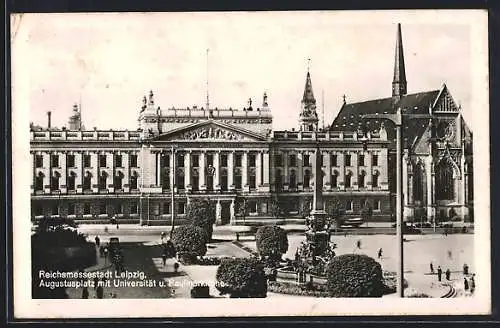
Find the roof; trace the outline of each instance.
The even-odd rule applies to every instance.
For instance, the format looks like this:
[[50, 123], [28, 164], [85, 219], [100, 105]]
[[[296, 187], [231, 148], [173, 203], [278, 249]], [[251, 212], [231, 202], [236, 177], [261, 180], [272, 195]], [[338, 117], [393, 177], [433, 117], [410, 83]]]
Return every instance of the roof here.
[[[400, 100], [395, 100], [391, 97], [372, 100], [361, 102], [346, 104], [343, 105], [339, 113], [329, 128], [333, 131], [358, 131], [361, 126], [361, 116], [365, 114], [392, 114], [396, 112], [397, 108], [401, 108], [406, 114], [428, 113], [429, 106], [432, 106], [439, 94], [440, 90], [433, 90], [424, 92], [416, 93], [403, 96]], [[405, 126], [405, 137], [411, 139], [421, 134], [427, 125], [423, 124], [422, 120], [410, 120], [411, 123]], [[383, 121], [374, 119], [366, 121], [367, 130], [374, 132], [379, 130]], [[393, 132], [390, 125], [386, 124], [389, 139], [394, 138]]]

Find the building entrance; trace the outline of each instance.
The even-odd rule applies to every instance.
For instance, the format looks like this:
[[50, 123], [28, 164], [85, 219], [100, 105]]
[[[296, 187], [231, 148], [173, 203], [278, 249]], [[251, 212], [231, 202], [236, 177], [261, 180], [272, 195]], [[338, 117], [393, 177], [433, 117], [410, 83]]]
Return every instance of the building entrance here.
[[231, 202], [221, 202], [221, 224], [224, 225], [229, 224], [230, 222], [230, 217], [231, 215], [230, 210]]

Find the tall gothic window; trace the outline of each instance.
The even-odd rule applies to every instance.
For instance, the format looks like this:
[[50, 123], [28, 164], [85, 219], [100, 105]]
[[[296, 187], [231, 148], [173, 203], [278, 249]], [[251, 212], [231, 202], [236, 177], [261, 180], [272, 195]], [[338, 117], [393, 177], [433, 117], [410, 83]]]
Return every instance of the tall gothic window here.
[[435, 174], [436, 198], [442, 200], [449, 200], [454, 199], [455, 194], [454, 193], [454, 185], [453, 170], [452, 163], [448, 160], [444, 159], [437, 165]]
[[423, 201], [423, 171], [421, 165], [416, 165], [413, 169], [413, 199], [416, 201]]

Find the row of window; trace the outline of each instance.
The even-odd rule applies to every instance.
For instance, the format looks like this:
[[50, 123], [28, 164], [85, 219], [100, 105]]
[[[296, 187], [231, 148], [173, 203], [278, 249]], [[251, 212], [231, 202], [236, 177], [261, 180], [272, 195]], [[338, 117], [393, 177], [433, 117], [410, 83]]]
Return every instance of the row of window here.
[[[57, 171], [50, 179], [50, 190], [55, 191], [60, 190], [60, 175]], [[66, 183], [68, 191], [76, 191], [76, 177], [73, 172], [69, 175], [68, 175]], [[44, 180], [44, 176], [41, 172], [35, 178], [34, 191], [44, 191], [44, 186], [43, 184]], [[113, 186], [115, 190], [123, 190], [123, 176], [120, 172], [119, 174], [113, 177]], [[107, 182], [108, 176], [105, 172], [101, 172], [103, 173], [98, 177], [98, 189], [103, 190], [107, 189]], [[82, 189], [85, 191], [92, 190], [92, 176], [88, 174], [83, 177]], [[130, 190], [134, 190], [138, 189], [138, 176], [135, 174], [131, 174], [129, 181], [129, 186]]]
[[[191, 154], [190, 161], [191, 159], [191, 167], [200, 167], [200, 159], [201, 155], [197, 154]], [[181, 153], [178, 153], [175, 158], [177, 167], [184, 167], [185, 163], [185, 155]], [[242, 162], [243, 154], [239, 153], [234, 153], [234, 167], [243, 167]], [[228, 167], [228, 155], [224, 153], [220, 154], [220, 158], [219, 167]], [[248, 160], [247, 167], [256, 167], [256, 154], [250, 153], [248, 156]], [[204, 166], [214, 166], [214, 154], [207, 153], [205, 157], [206, 161]], [[170, 155], [163, 155], [161, 160], [162, 162], [162, 167], [170, 167]]]
[[[100, 203], [98, 213], [99, 215], [116, 214], [124, 214], [125, 210], [125, 205], [121, 205], [120, 207], [116, 208], [105, 203]], [[175, 203], [176, 207], [176, 214], [185, 214], [186, 206], [186, 201], [178, 201]], [[48, 215], [61, 215], [63, 209], [57, 204], [53, 204], [49, 211]], [[129, 214], [134, 215], [139, 213], [139, 203], [130, 203], [129, 206]], [[77, 204], [73, 203], [67, 203], [67, 215], [76, 215], [76, 210]], [[84, 203], [82, 207], [82, 215], [92, 215], [91, 207], [91, 203]], [[165, 202], [163, 205], [161, 214], [165, 215], [171, 213], [171, 203]], [[39, 205], [34, 208], [34, 216], [40, 216], [44, 215], [43, 207]], [[153, 214], [158, 214], [159, 208], [160, 207], [156, 207], [157, 211]], [[147, 200], [143, 200], [143, 202], [147, 202]], [[148, 205], [143, 204], [144, 207]]]
[[[50, 167], [60, 167], [59, 155], [50, 155]], [[66, 167], [75, 167], [75, 155], [70, 154], [66, 156]], [[107, 155], [98, 155], [98, 167], [107, 167]], [[138, 167], [138, 155], [129, 155], [129, 167]], [[114, 167], [123, 167], [123, 159], [122, 155], [114, 155]], [[35, 155], [35, 168], [43, 168], [43, 155]], [[91, 155], [83, 155], [83, 167], [91, 167]]]
[[[312, 180], [312, 175], [311, 171], [307, 170], [304, 172], [303, 183], [304, 188], [310, 188]], [[289, 178], [289, 187], [293, 189], [297, 188], [297, 178], [295, 170], [291, 170]], [[281, 170], [277, 169], [276, 172], [275, 183], [278, 190], [282, 190], [283, 181], [283, 177], [281, 173]], [[358, 176], [358, 186], [362, 188], [366, 187], [366, 174], [363, 170]], [[330, 177], [330, 184], [332, 188], [338, 188], [338, 172], [334, 171], [334, 173]], [[352, 187], [352, 173], [348, 172], [344, 177], [344, 185], [347, 189]], [[379, 187], [379, 175], [376, 171], [372, 176], [372, 187]]]
[[[275, 167], [283, 167], [283, 154], [274, 154], [274, 161]], [[297, 167], [297, 154], [289, 154], [288, 157], [288, 165], [292, 167]], [[302, 164], [304, 167], [308, 167], [312, 166], [311, 161], [311, 156], [307, 154], [304, 154]], [[330, 166], [338, 166], [338, 156], [335, 154], [330, 154]], [[344, 166], [351, 166], [352, 164], [351, 157], [353, 156], [349, 154], [344, 154]], [[358, 154], [358, 166], [365, 166], [365, 154]], [[373, 166], [378, 166], [378, 154], [372, 154], [371, 157]], [[325, 159], [327, 155], [320, 156], [321, 166], [324, 166]]]

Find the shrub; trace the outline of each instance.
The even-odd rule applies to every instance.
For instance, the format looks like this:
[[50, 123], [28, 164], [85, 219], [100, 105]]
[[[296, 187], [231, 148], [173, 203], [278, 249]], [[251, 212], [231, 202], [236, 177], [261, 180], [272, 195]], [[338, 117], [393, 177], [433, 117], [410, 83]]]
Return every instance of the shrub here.
[[327, 286], [329, 291], [333, 297], [381, 297], [384, 292], [384, 288], [381, 265], [372, 258], [365, 255], [353, 254], [346, 254], [334, 258], [329, 262], [326, 269], [327, 279]]
[[207, 199], [202, 199], [192, 198], [187, 207], [186, 216], [187, 220], [190, 225], [193, 225], [204, 229], [207, 235], [207, 242], [211, 241], [212, 237], [213, 229], [213, 225], [215, 222], [216, 217], [215, 204]]
[[267, 257], [274, 261], [278, 261], [281, 257], [288, 249], [288, 240], [286, 231], [280, 227], [276, 226], [263, 226], [259, 227], [256, 233], [256, 244], [259, 255]]
[[202, 284], [204, 285], [196, 285], [192, 288], [190, 292], [191, 298], [210, 298], [209, 286], [206, 284]]
[[178, 254], [183, 260], [187, 264], [193, 263], [197, 256], [201, 256], [205, 255], [207, 251], [206, 242], [207, 237], [205, 232], [202, 228], [194, 226], [178, 226], [174, 231], [172, 235], [172, 241]]
[[300, 285], [292, 283], [282, 282], [275, 282], [273, 281], [268, 283], [268, 291], [276, 293], [292, 295], [301, 296], [324, 297], [329, 297], [330, 293], [326, 289], [324, 286], [318, 285], [313, 284], [312, 286], [308, 285]]
[[217, 270], [216, 277], [216, 287], [220, 292], [221, 295], [229, 294], [231, 298], [241, 298], [266, 297], [267, 289], [267, 283], [263, 265], [259, 260], [252, 258], [235, 258], [233, 259], [224, 259], [221, 263]]

